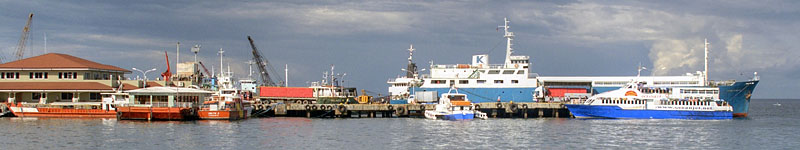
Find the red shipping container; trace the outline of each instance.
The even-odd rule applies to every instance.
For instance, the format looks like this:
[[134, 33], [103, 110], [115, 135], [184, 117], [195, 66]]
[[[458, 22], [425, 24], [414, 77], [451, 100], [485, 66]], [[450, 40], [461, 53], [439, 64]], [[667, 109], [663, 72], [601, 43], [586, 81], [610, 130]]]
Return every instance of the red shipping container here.
[[269, 87], [261, 86], [263, 87], [259, 87], [259, 96], [264, 97], [278, 97], [299, 98], [313, 98], [313, 90], [312, 88], [300, 87]]
[[566, 93], [587, 93], [587, 90], [583, 88], [549, 88], [548, 90], [550, 94], [549, 96], [554, 97], [564, 97]]

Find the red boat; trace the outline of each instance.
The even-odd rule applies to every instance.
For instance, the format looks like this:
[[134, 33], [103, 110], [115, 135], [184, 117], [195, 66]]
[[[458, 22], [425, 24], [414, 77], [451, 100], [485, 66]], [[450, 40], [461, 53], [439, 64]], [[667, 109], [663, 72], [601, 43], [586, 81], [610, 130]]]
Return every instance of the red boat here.
[[187, 107], [140, 107], [124, 106], [117, 108], [119, 113], [116, 115], [117, 119], [124, 120], [189, 120], [194, 119], [195, 114], [193, 108]]
[[218, 101], [206, 101], [201, 107], [199, 111], [198, 110], [198, 115], [200, 119], [214, 120], [232, 120], [247, 119], [247, 112], [243, 109], [241, 101], [237, 102], [233, 101], [222, 102]]

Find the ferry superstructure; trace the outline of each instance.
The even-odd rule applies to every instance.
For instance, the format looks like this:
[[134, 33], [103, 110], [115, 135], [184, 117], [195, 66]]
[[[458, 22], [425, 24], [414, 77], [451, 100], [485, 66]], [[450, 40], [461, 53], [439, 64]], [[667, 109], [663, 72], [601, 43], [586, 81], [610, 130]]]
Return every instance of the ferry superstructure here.
[[[618, 89], [632, 80], [642, 81], [645, 86], [683, 88], [706, 89], [701, 91], [685, 90], [686, 96], [699, 97], [710, 99], [721, 99], [729, 102], [734, 108], [734, 116], [747, 116], [750, 96], [759, 80], [757, 74], [750, 80], [741, 82], [731, 81], [713, 81], [708, 79], [708, 44], [706, 41], [706, 70], [679, 76], [541, 76], [529, 70], [530, 62], [530, 56], [514, 56], [512, 45], [514, 34], [509, 31], [509, 21], [506, 17], [504, 26], [499, 26], [504, 29], [506, 41], [506, 58], [504, 64], [488, 64], [488, 55], [473, 55], [471, 64], [442, 65], [438, 64], [431, 64], [429, 75], [419, 75], [410, 56], [406, 76], [388, 80], [391, 102], [396, 104], [413, 102], [422, 100], [417, 93], [436, 92], [428, 95], [439, 95], [435, 93], [446, 93], [451, 86], [456, 87], [471, 98], [474, 103], [493, 102], [539, 102], [562, 101], [579, 98], [585, 99], [592, 95]], [[411, 47], [410, 52], [414, 52]]]

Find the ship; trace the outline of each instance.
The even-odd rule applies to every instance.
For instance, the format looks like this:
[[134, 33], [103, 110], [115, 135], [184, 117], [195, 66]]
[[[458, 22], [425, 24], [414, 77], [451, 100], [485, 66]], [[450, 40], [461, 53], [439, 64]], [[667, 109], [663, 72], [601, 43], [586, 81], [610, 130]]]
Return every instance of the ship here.
[[460, 94], [456, 88], [452, 88], [448, 93], [443, 94], [438, 102], [435, 106], [434, 110], [428, 110], [424, 111], [424, 116], [429, 119], [444, 120], [471, 120], [475, 118], [484, 119], [488, 118], [487, 114], [476, 110], [475, 107], [469, 100], [465, 94]]
[[[585, 100], [573, 101], [565, 105], [572, 114], [577, 118], [604, 118], [627, 119], [730, 119], [740, 114], [734, 115], [734, 109], [738, 104], [739, 108], [747, 108], [747, 106], [742, 106], [742, 103], [736, 104], [731, 103], [741, 101], [725, 101], [726, 97], [731, 100], [732, 96], [721, 95], [717, 93], [742, 93], [751, 92], [752, 88], [757, 84], [757, 79], [745, 82], [723, 83], [715, 83], [720, 86], [714, 87], [710, 86], [692, 87], [667, 87], [645, 86], [647, 82], [633, 80], [622, 87], [616, 90], [609, 91], [595, 95]], [[735, 92], [719, 92], [721, 91], [737, 91]]]
[[458, 87], [461, 92], [472, 98], [472, 103], [501, 102], [565, 102], [577, 99], [584, 100], [593, 95], [619, 89], [632, 80], [640, 80], [647, 86], [682, 88], [705, 88], [707, 92], [688, 94], [696, 97], [717, 98], [728, 102], [733, 108], [733, 117], [746, 117], [749, 107], [750, 97], [759, 80], [756, 72], [752, 80], [738, 82], [733, 80], [727, 81], [717, 81], [709, 80], [708, 53], [708, 42], [706, 41], [705, 71], [675, 76], [542, 76], [530, 70], [530, 56], [514, 55], [513, 41], [514, 33], [509, 31], [509, 19], [505, 18], [505, 24], [498, 27], [503, 29], [506, 42], [506, 56], [503, 64], [489, 64], [488, 54], [472, 55], [472, 62], [468, 64], [435, 64], [431, 61], [429, 74], [420, 74], [412, 60], [413, 47], [409, 49], [409, 61], [405, 76], [388, 80], [391, 103], [396, 104], [413, 103], [434, 104], [438, 99], [438, 93], [446, 93], [450, 87]]
[[357, 103], [356, 98], [358, 96], [356, 87], [343, 87], [341, 79], [347, 74], [334, 74], [334, 70], [335, 66], [331, 65], [331, 71], [323, 73], [323, 80], [319, 81], [311, 82], [309, 86], [305, 87], [292, 87], [284, 86], [286, 87], [274, 86], [259, 86], [257, 89], [257, 94], [254, 98], [256, 104], [288, 103], [307, 104], [342, 104], [347, 103], [352, 104]]
[[201, 105], [198, 111], [198, 116], [200, 119], [213, 120], [236, 120], [249, 118], [253, 109], [252, 104], [249, 100], [245, 100], [244, 97], [247, 97], [247, 92], [240, 92], [238, 89], [234, 88], [232, 76], [234, 76], [232, 72], [228, 71], [218, 78], [220, 87], [216, 93]]

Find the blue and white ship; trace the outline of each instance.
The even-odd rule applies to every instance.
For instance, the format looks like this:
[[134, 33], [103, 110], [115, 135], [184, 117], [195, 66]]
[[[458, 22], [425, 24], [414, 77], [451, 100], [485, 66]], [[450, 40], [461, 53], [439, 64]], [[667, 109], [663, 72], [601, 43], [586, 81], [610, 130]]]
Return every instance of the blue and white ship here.
[[[705, 71], [677, 76], [540, 76], [529, 69], [531, 65], [529, 56], [512, 55], [514, 51], [512, 44], [514, 33], [509, 31], [509, 21], [506, 17], [504, 26], [498, 26], [504, 30], [504, 38], [506, 38], [506, 56], [503, 64], [489, 64], [488, 55], [473, 55], [471, 64], [455, 64], [445, 65], [432, 63], [428, 74], [420, 75], [410, 56], [405, 76], [388, 80], [391, 103], [395, 104], [416, 103], [436, 103], [439, 93], [446, 93], [450, 87], [458, 87], [461, 93], [471, 97], [473, 103], [496, 102], [562, 102], [577, 99], [585, 99], [592, 95], [618, 89], [632, 80], [642, 81], [644, 86], [657, 87], [668, 87], [678, 89], [705, 89], [700, 92], [693, 90], [686, 90], [685, 97], [698, 97], [706, 99], [719, 99], [727, 101], [733, 108], [734, 116], [746, 116], [748, 111], [749, 99], [758, 81], [757, 75], [751, 80], [742, 82], [730, 81], [716, 82], [708, 79], [708, 53], [706, 41], [706, 64]], [[412, 46], [409, 50], [411, 56], [414, 50]]]
[[667, 87], [643, 87], [643, 82], [631, 82], [619, 89], [606, 92], [595, 95], [584, 102], [579, 104], [564, 104], [576, 118], [613, 118], [636, 119], [731, 119], [733, 116], [733, 107], [725, 101], [718, 99], [687, 99], [682, 96], [683, 91], [690, 90], [703, 91], [709, 89], [701, 88], [691, 88], [675, 89]]

